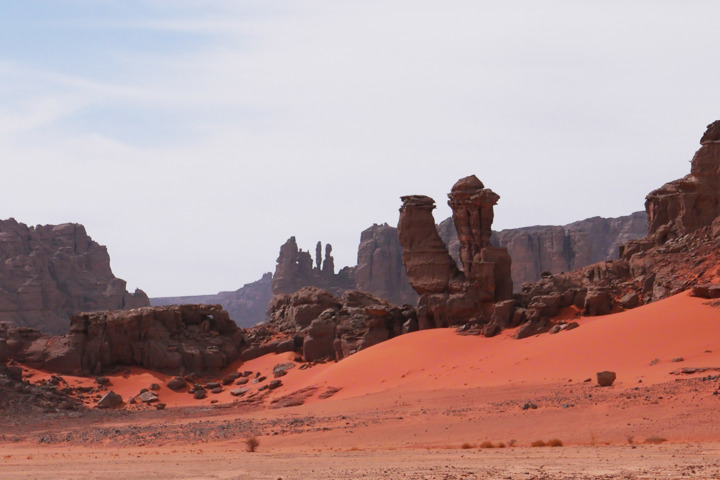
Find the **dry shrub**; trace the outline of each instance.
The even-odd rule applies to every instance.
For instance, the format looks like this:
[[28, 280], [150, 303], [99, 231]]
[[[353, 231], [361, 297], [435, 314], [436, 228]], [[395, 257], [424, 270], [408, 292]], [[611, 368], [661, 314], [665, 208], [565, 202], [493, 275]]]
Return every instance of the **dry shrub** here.
[[545, 447], [546, 445], [546, 443], [542, 440], [536, 440], [531, 443], [531, 447]]
[[634, 436], [630, 435], [627, 435], [626, 437], [628, 444], [633, 445], [634, 441]]
[[488, 441], [485, 441], [480, 444], [480, 448], [486, 449], [487, 448], [495, 448], [495, 447], [492, 442]]
[[506, 444], [502, 442], [501, 442], [496, 445], [496, 448], [506, 448]]
[[512, 439], [507, 442], [507, 443], [509, 447], [513, 447], [515, 446], [517, 442], [516, 439]]
[[260, 443], [259, 439], [254, 436], [250, 436], [252, 437], [249, 437], [245, 440], [247, 452], [255, 452]]
[[667, 439], [655, 435], [647, 438], [646, 437], [645, 443], [648, 444], [659, 444], [667, 441]]
[[473, 448], [473, 445], [469, 443], [466, 442], [461, 445], [462, 450], [463, 449], [468, 449]]
[[546, 443], [546, 446], [553, 447], [561, 447], [563, 446], [563, 442], [559, 439], [555, 438], [550, 440]]

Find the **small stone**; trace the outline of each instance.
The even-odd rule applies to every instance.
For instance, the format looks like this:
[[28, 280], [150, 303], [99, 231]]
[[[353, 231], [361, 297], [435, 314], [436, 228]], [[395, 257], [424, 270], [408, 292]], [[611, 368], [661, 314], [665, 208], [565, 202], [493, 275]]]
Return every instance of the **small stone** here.
[[149, 391], [146, 391], [136, 396], [136, 399], [144, 403], [148, 403], [157, 402], [159, 397], [155, 394]]
[[219, 387], [218, 385], [218, 387], [210, 389], [210, 392], [214, 394], [218, 394], [222, 392], [223, 391], [222, 387]]
[[206, 398], [206, 391], [204, 390], [196, 390], [194, 393], [194, 399], [198, 400]]
[[682, 357], [676, 357], [672, 359], [671, 362], [676, 363], [683, 362], [684, 360], [684, 358]]
[[266, 377], [264, 376], [259, 376], [261, 377], [256, 377], [253, 381], [254, 384], [262, 382], [266, 380]]
[[104, 376], [99, 376], [95, 378], [95, 382], [99, 385], [104, 386], [104, 385], [108, 385], [110, 382], [109, 378], [108, 378]]
[[166, 404], [162, 403], [158, 403], [154, 405], [157, 410], [164, 410], [166, 408]]
[[237, 385], [244, 385], [248, 383], [248, 378], [240, 378], [234, 383]]
[[149, 388], [152, 391], [158, 391], [160, 388], [159, 384], [155, 383], [152, 383]]
[[280, 380], [273, 380], [269, 382], [268, 387], [269, 390], [273, 390], [281, 386], [282, 385], [282, 381]]
[[221, 384], [218, 382], [207, 382], [205, 386], [206, 389], [210, 390], [221, 387]]
[[242, 396], [248, 392], [250, 390], [247, 388], [239, 388], [241, 389], [237, 389], [231, 390], [230, 394], [233, 396]]

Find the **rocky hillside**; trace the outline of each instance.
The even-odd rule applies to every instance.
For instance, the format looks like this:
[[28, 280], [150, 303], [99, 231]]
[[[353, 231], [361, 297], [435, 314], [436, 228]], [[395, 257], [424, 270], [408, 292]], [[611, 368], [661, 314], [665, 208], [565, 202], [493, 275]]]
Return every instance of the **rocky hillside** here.
[[44, 225], [30, 227], [11, 218], [0, 222], [0, 321], [8, 321], [20, 326], [31, 327], [48, 333], [59, 334], [67, 332], [71, 316], [81, 311], [89, 311], [133, 308], [150, 305], [146, 294], [139, 289], [133, 294], [127, 293], [125, 281], [114, 276], [110, 267], [110, 259], [106, 248], [93, 241], [87, 234], [84, 227], [78, 224]]
[[[648, 220], [645, 212], [636, 212], [630, 215], [614, 218], [593, 217], [563, 226], [534, 226], [493, 232], [491, 243], [500, 247], [507, 248], [512, 260], [511, 272], [516, 291], [520, 290], [522, 284], [539, 280], [543, 272], [555, 273], [568, 272], [600, 261], [618, 259], [619, 246], [632, 240], [644, 237], [647, 233]], [[438, 230], [451, 255], [461, 268], [459, 257], [459, 242], [452, 217], [438, 225]]]

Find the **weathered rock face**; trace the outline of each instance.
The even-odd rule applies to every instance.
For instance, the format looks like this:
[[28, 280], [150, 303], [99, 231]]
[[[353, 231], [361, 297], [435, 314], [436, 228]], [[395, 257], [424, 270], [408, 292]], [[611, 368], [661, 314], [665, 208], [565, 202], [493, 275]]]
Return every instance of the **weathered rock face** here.
[[31, 329], [0, 323], [0, 341], [6, 344], [7, 356], [30, 366], [66, 374], [97, 374], [121, 366], [141, 366], [152, 370], [177, 374], [220, 370], [238, 358], [244, 341], [243, 334], [219, 305], [181, 305], [161, 307], [146, 307], [132, 310], [83, 313], [73, 316], [69, 333], [62, 336], [50, 336]]
[[325, 257], [321, 260], [322, 247], [320, 241], [316, 246], [316, 258], [314, 267], [311, 254], [298, 248], [295, 237], [291, 237], [286, 243], [281, 246], [275, 272], [272, 278], [272, 293], [277, 294], [291, 294], [306, 286], [314, 286], [326, 289], [339, 295], [346, 290], [354, 288], [354, 273], [352, 269], [346, 267], [335, 275], [334, 268], [334, 260], [331, 255], [332, 246], [328, 244], [325, 249]]
[[388, 300], [398, 305], [416, 303], [418, 296], [409, 283], [402, 259], [402, 251], [399, 242], [397, 229], [386, 224], [380, 225], [376, 224], [362, 232], [358, 252], [357, 266], [355, 270], [355, 280], [357, 289]]
[[524, 285], [518, 299], [522, 307], [537, 303], [538, 299], [554, 296], [560, 300], [555, 305], [560, 309], [573, 306], [586, 315], [602, 315], [618, 308], [633, 308], [638, 305], [665, 298], [704, 283], [717, 283], [720, 278], [720, 209], [716, 208], [720, 182], [720, 151], [716, 151], [720, 124], [716, 122], [710, 125], [702, 141], [702, 146], [693, 159], [690, 175], [666, 185], [648, 195], [646, 205], [650, 226], [647, 237], [629, 242], [620, 247], [621, 259], [593, 264], [573, 272], [550, 275], [535, 283]]
[[[504, 230], [492, 233], [491, 245], [507, 248], [512, 260], [511, 272], [515, 291], [519, 291], [522, 284], [539, 280], [543, 272], [556, 273], [569, 272], [600, 261], [618, 259], [620, 245], [632, 240], [644, 237], [647, 233], [647, 215], [643, 212], [636, 212], [630, 215], [614, 218], [593, 217], [563, 226], [536, 226]], [[459, 253], [460, 243], [455, 230], [453, 218], [448, 218], [437, 227], [452, 256], [461, 267]]]
[[110, 260], [106, 247], [99, 245], [90, 238], [81, 224], [49, 225], [30, 227], [10, 219], [0, 222], [0, 321], [10, 321], [20, 326], [27, 326], [50, 333], [66, 333], [71, 315], [81, 311], [133, 308], [150, 305], [147, 295], [139, 289], [133, 294], [127, 293], [125, 281], [114, 277], [110, 267]]
[[322, 359], [339, 360], [347, 356], [398, 335], [417, 329], [417, 321], [414, 308], [408, 306], [396, 307], [386, 301], [364, 292], [348, 290], [339, 298], [327, 291], [314, 287], [304, 287], [291, 295], [277, 295], [270, 306], [270, 322], [248, 333], [248, 342], [261, 345], [253, 350], [253, 357], [255, 352], [276, 351], [288, 348], [273, 339], [281, 337], [294, 339], [295, 347], [299, 345], [306, 361], [316, 361]]
[[410, 283], [419, 295], [417, 314], [420, 329], [462, 324], [472, 321], [486, 323], [491, 320], [495, 303], [512, 297], [511, 265], [510, 258], [505, 248], [493, 247], [490, 243], [493, 208], [500, 196], [485, 187], [475, 176], [469, 176], [458, 181], [453, 187], [449, 197], [458, 236], [461, 271], [451, 256], [436, 227], [432, 214], [435, 204], [431, 197], [416, 195], [403, 197], [398, 228], [400, 244], [403, 250], [402, 257]]
[[259, 280], [247, 284], [235, 291], [221, 292], [214, 295], [207, 295], [176, 297], [158, 297], [150, 299], [151, 305], [156, 306], [190, 304], [219, 304], [227, 311], [231, 319], [239, 326], [243, 328], [249, 328], [264, 320], [266, 316], [267, 308], [273, 296], [271, 283], [272, 274], [268, 272]]
[[658, 245], [672, 238], [677, 238], [710, 224], [720, 213], [720, 120], [709, 125], [701, 140], [701, 147], [692, 158], [690, 174], [681, 179], [670, 182], [648, 194], [646, 198], [646, 208], [649, 220], [649, 235]]

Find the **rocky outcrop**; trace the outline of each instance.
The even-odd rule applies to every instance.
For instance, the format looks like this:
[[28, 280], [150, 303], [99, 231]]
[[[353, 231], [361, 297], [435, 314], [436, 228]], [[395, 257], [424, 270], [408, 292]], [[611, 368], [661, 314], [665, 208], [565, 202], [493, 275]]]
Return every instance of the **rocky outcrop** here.
[[648, 235], [656, 244], [661, 244], [670, 239], [684, 236], [710, 224], [720, 213], [720, 177], [718, 173], [720, 166], [720, 121], [716, 121], [708, 126], [700, 141], [701, 147], [692, 158], [690, 174], [682, 178], [668, 183], [648, 194], [645, 205], [649, 220], [649, 230]]
[[375, 225], [365, 230], [361, 234], [357, 263], [355, 270], [355, 281], [357, 289], [388, 300], [397, 305], [408, 304], [415, 305], [418, 296], [409, 283], [402, 259], [402, 250], [400, 246], [397, 229], [386, 224]]
[[[585, 315], [602, 315], [621, 308], [631, 308], [679, 293], [696, 285], [717, 283], [720, 278], [720, 210], [716, 206], [720, 176], [720, 151], [716, 142], [720, 124], [716, 122], [709, 126], [698, 151], [693, 158], [690, 175], [665, 185], [647, 196], [646, 207], [650, 225], [647, 237], [629, 242], [619, 247], [621, 259], [593, 264], [573, 272], [550, 275], [533, 284], [524, 285], [518, 297], [521, 308], [551, 296], [560, 300], [556, 302], [557, 309], [573, 307]], [[552, 311], [545, 318], [552, 317]]]
[[11, 219], [0, 222], [0, 321], [9, 321], [21, 326], [25, 326], [56, 334], [67, 332], [71, 315], [81, 311], [136, 308], [149, 305], [149, 300], [144, 292], [136, 290], [134, 294], [127, 293], [125, 281], [114, 277], [110, 267], [110, 260], [106, 247], [99, 245], [90, 238], [82, 225], [74, 224], [28, 226]]
[[[512, 259], [511, 273], [515, 288], [518, 292], [522, 284], [539, 280], [543, 272], [554, 273], [569, 272], [597, 262], [619, 258], [619, 246], [633, 239], [643, 238], [647, 233], [647, 215], [643, 212], [636, 212], [630, 215], [614, 218], [593, 217], [563, 226], [534, 226], [493, 232], [491, 239], [493, 245], [506, 248]], [[438, 226], [438, 230], [452, 257], [461, 265], [459, 254], [460, 246], [452, 217], [444, 221]]]
[[243, 333], [219, 305], [182, 305], [161, 307], [146, 307], [132, 310], [83, 313], [73, 316], [69, 333], [62, 336], [50, 336], [28, 328], [0, 323], [0, 344], [4, 344], [5, 358], [0, 357], [0, 363], [10, 358], [33, 367], [66, 374], [97, 374], [123, 366], [138, 366], [167, 373], [178, 374], [190, 372], [219, 371], [238, 358], [244, 343]]
[[212, 295], [207, 295], [176, 297], [162, 297], [150, 298], [151, 306], [179, 305], [184, 304], [220, 304], [228, 313], [230, 318], [240, 327], [249, 328], [266, 319], [268, 305], [273, 297], [271, 281], [273, 276], [269, 271], [259, 280], [247, 284], [235, 291], [222, 292]]
[[460, 264], [462, 271], [451, 257], [445, 244], [440, 237], [432, 215], [435, 203], [432, 198], [420, 195], [403, 196], [398, 227], [399, 241], [403, 251], [402, 257], [411, 285], [420, 296], [417, 311], [419, 328], [423, 329], [475, 322], [486, 323], [491, 320], [495, 303], [512, 297], [511, 264], [510, 257], [505, 249], [492, 246], [490, 242], [493, 208], [500, 197], [483, 185], [476, 176], [468, 176], [458, 181], [452, 188], [448, 202], [453, 211], [453, 218], [458, 235]]
[[327, 244], [325, 248], [325, 257], [321, 259], [322, 246], [320, 242], [316, 245], [316, 258], [314, 263], [310, 252], [298, 248], [294, 235], [281, 246], [275, 272], [272, 278], [272, 293], [277, 294], [291, 294], [306, 286], [314, 286], [326, 289], [339, 295], [346, 290], [354, 288], [355, 284], [353, 270], [346, 267], [336, 274], [334, 270], [334, 260], [332, 256], [332, 246]]
[[261, 345], [255, 348], [259, 351], [277, 351], [279, 337], [292, 338], [306, 361], [315, 361], [323, 359], [339, 360], [360, 350], [407, 332], [417, 330], [417, 321], [414, 308], [409, 306], [397, 307], [386, 301], [364, 292], [348, 290], [339, 298], [329, 292], [315, 287], [304, 287], [291, 295], [277, 295], [270, 306], [270, 322], [248, 333], [248, 342]]

